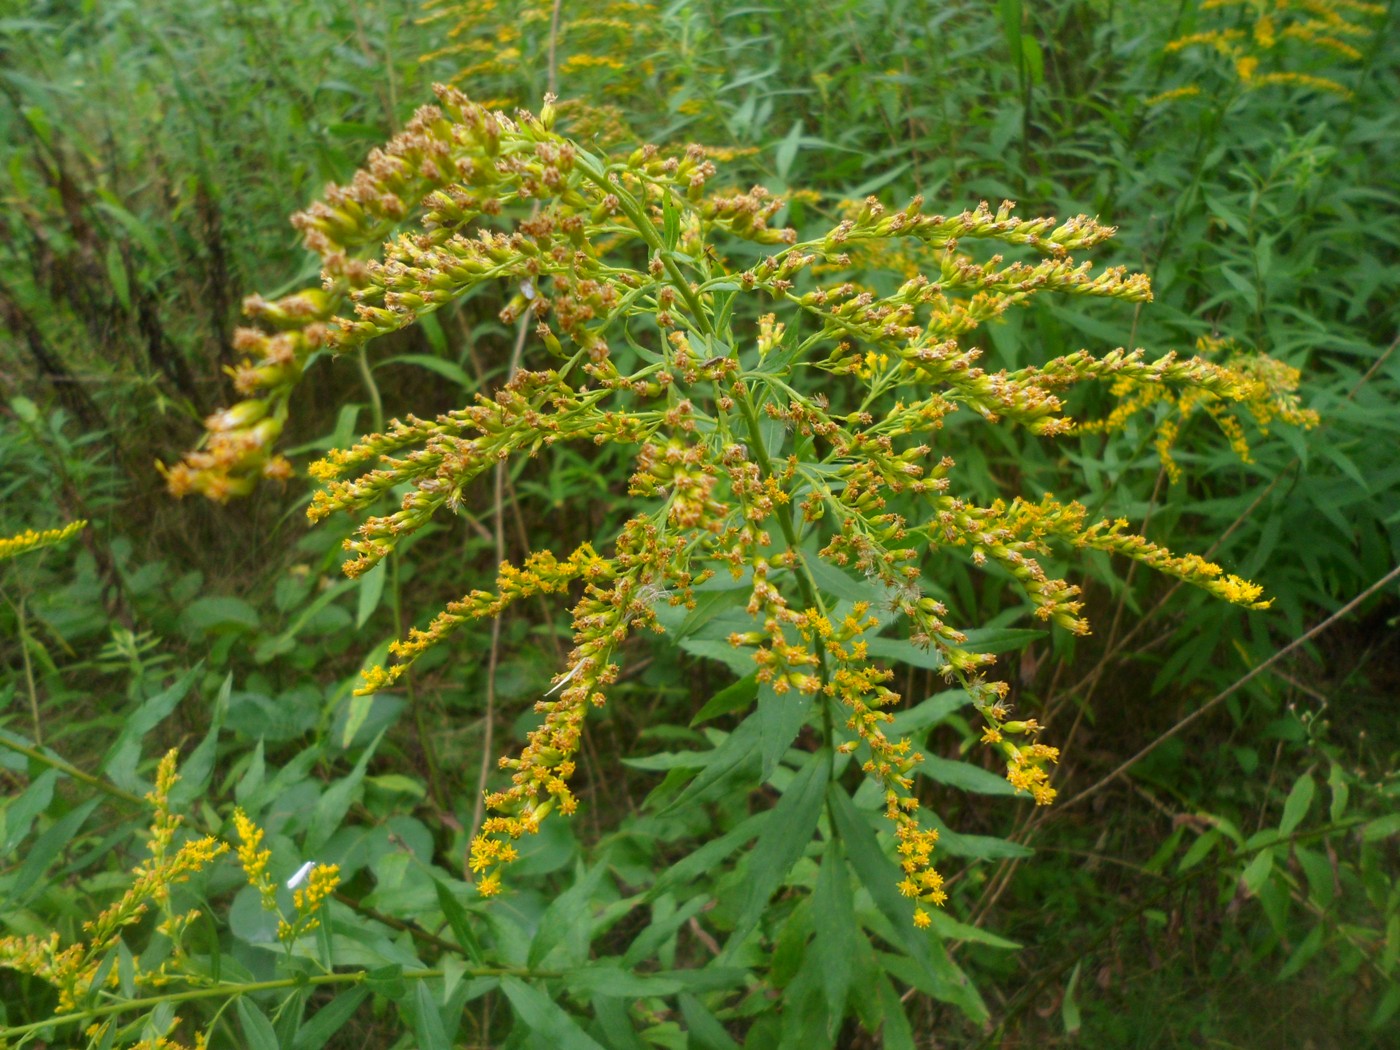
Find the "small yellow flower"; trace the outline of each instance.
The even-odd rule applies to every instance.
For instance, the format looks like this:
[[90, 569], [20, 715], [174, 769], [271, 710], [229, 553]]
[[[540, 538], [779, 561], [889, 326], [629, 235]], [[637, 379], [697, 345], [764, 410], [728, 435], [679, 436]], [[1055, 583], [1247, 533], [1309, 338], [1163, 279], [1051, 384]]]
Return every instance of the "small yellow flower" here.
[[493, 872], [480, 880], [478, 884], [478, 890], [482, 897], [488, 898], [497, 895], [501, 889], [501, 880], [499, 872]]
[[27, 552], [61, 544], [83, 529], [88, 524], [86, 520], [77, 520], [59, 528], [37, 532], [31, 529], [11, 537], [0, 538], [0, 561], [4, 561]]

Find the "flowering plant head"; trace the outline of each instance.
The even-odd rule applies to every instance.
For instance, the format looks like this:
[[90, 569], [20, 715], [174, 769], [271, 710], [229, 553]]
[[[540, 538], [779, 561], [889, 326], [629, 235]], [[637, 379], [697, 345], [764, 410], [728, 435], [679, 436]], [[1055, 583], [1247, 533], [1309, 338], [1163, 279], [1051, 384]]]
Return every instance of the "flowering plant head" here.
[[[586, 710], [604, 702], [631, 635], [660, 628], [659, 604], [693, 606], [697, 588], [725, 585], [739, 592], [731, 645], [748, 652], [768, 695], [821, 712], [828, 747], [856, 755], [881, 787], [905, 874], [899, 888], [922, 906], [946, 896], [930, 859], [936, 833], [920, 826], [913, 779], [922, 756], [883, 732], [899, 699], [870, 653], [870, 638], [890, 625], [935, 653], [945, 675], [968, 688], [1013, 785], [1043, 804], [1054, 799], [1048, 771], [1059, 752], [1035, 740], [1039, 725], [1010, 717], [1003, 685], [983, 677], [992, 657], [974, 651], [927, 579], [946, 553], [1010, 574], [1041, 621], [1087, 633], [1076, 588], [1042, 566], [1053, 548], [1091, 548], [1128, 557], [1246, 607], [1263, 608], [1259, 588], [1196, 556], [1182, 557], [1053, 495], [979, 502], [959, 492], [945, 422], [961, 411], [1052, 439], [1076, 431], [1063, 397], [1072, 385], [1105, 380], [1121, 398], [1142, 390], [1180, 389], [1221, 417], [1232, 403], [1268, 397], [1293, 406], [1287, 383], [1203, 358], [1083, 351], [1009, 371], [984, 362], [976, 330], [1039, 294], [1150, 301], [1147, 277], [1072, 259], [1114, 233], [1090, 217], [1018, 219], [1011, 204], [934, 215], [919, 198], [895, 210], [870, 197], [832, 227], [807, 238], [780, 224], [785, 204], [762, 188], [714, 190], [715, 162], [698, 146], [670, 155], [649, 146], [612, 159], [594, 155], [554, 129], [555, 106], [509, 118], [445, 88], [348, 183], [294, 220], [324, 265], [322, 287], [247, 307], [263, 328], [242, 330], [238, 345], [251, 355], [236, 377], [248, 399], [211, 419], [209, 445], [166, 471], [171, 490], [226, 498], [288, 468], [272, 449], [295, 381], [312, 349], [353, 350], [485, 285], [507, 288], [502, 320], [529, 327], [528, 366], [465, 406], [430, 419], [408, 416], [313, 465], [312, 522], [340, 512], [361, 516], [345, 571], [362, 574], [424, 524], [465, 504], [473, 480], [510, 456], [541, 454], [559, 442], [631, 445], [636, 455], [628, 487], [634, 510], [617, 534], [561, 555], [545, 549], [500, 568], [494, 589], [474, 589], [393, 647], [394, 663], [367, 672], [362, 692], [381, 690], [457, 627], [535, 595], [573, 593], [573, 652], [536, 708], [544, 718], [519, 755], [501, 761], [511, 780], [487, 799], [491, 812], [470, 852], [482, 894], [495, 893], [518, 836], [533, 832], [549, 812], [575, 810], [570, 783]], [[918, 271], [848, 281], [853, 256], [899, 243]], [[881, 600], [845, 599], [830, 586], [831, 570], [863, 576]], [[391, 490], [405, 493], [392, 510], [379, 506]]]
[[[1360, 0], [1204, 0], [1197, 8], [1207, 15], [1209, 28], [1189, 32], [1170, 41], [1165, 48], [1167, 54], [1202, 49], [1213, 51], [1227, 60], [1226, 76], [1242, 90], [1252, 91], [1271, 86], [1302, 88], [1350, 99], [1353, 91], [1334, 75], [1337, 62], [1363, 63], [1363, 47], [1375, 33], [1366, 21], [1386, 15], [1385, 5]], [[1153, 104], [1202, 94], [1200, 84], [1190, 84], [1161, 93], [1147, 101]]]

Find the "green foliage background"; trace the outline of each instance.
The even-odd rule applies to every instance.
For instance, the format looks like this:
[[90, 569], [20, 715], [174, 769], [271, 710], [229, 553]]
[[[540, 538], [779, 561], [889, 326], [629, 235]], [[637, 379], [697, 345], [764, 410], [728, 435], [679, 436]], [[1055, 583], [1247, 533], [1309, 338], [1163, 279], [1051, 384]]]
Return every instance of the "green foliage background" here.
[[[1250, 615], [1102, 559], [1088, 559], [1091, 638], [1015, 632], [1036, 625], [1000, 580], [957, 570], [941, 581], [960, 625], [1003, 632], [1000, 674], [1064, 749], [1058, 806], [1036, 811], [991, 771], [957, 698], [930, 667], [896, 663], [902, 722], [933, 758], [920, 795], [945, 830], [939, 852], [952, 900], [929, 935], [888, 921], [882, 864], [857, 796], [844, 818], [845, 866], [788, 857], [750, 938], [720, 952], [776, 861], [752, 843], [762, 814], [805, 807], [802, 752], [761, 785], [717, 777], [701, 805], [665, 806], [734, 722], [690, 725], [744, 673], [699, 642], [641, 648], [585, 738], [578, 816], [548, 823], [511, 872], [507, 899], [479, 902], [463, 868], [486, 762], [517, 745], [569, 647], [563, 613], [531, 604], [422, 658], [406, 688], [354, 708], [358, 671], [435, 610], [528, 549], [566, 550], [619, 524], [628, 463], [584, 450], [516, 463], [451, 529], [430, 525], [383, 567], [354, 582], [339, 575], [343, 524], [305, 530], [303, 481], [226, 505], [170, 501], [151, 463], [175, 458], [222, 403], [241, 296], [304, 287], [317, 273], [284, 218], [355, 167], [467, 60], [444, 42], [485, 39], [465, 92], [535, 106], [550, 85], [551, 4], [500, 1], [468, 12], [403, 3], [29, 2], [0, 4], [0, 535], [88, 518], [81, 541], [0, 565], [0, 934], [73, 936], [127, 885], [151, 817], [141, 800], [167, 747], [182, 749], [175, 803], [192, 828], [222, 832], [236, 803], [264, 827], [280, 879], [309, 858], [340, 864], [344, 885], [325, 922], [339, 968], [369, 975], [344, 987], [313, 982], [182, 1005], [181, 1043], [207, 1029], [211, 1046], [1019, 1046], [1390, 1046], [1398, 1033], [1397, 754], [1400, 383], [1400, 75], [1393, 5], [1349, 16], [1367, 28], [1359, 62], [1297, 46], [1270, 54], [1285, 70], [1337, 78], [1350, 96], [1283, 83], [1250, 90], [1209, 47], [1165, 53], [1167, 41], [1222, 25], [1252, 29], [1249, 7], [1120, 0], [630, 4], [561, 6], [553, 66], [563, 125], [585, 142], [696, 142], [735, 151], [722, 166], [736, 184], [800, 190], [785, 219], [819, 229], [869, 193], [899, 207], [917, 191], [946, 211], [1010, 197], [1023, 215], [1089, 213], [1121, 229], [1102, 258], [1150, 273], [1157, 301], [1134, 311], [1040, 302], [988, 328], [988, 353], [1009, 368], [1090, 346], [1190, 350], [1200, 336], [1231, 339], [1297, 367], [1321, 427], [1251, 435], [1252, 462], [1241, 463], [1206, 419], [1193, 418], [1176, 443], [1185, 481], [1166, 480], [1150, 410], [1113, 438], [1088, 434], [1052, 445], [997, 429], [953, 426], [963, 484], [1036, 497], [1071, 478], [1088, 505], [1264, 584], [1274, 609]], [[359, 359], [320, 360], [298, 391], [285, 445], [298, 465], [399, 413], [448, 410], [505, 377], [515, 333], [496, 317], [511, 290], [476, 293]], [[321, 973], [314, 958], [283, 958], [237, 868], [225, 863], [179, 892], [208, 911], [188, 946], [204, 980], [251, 983]], [[18, 1045], [82, 1045], [78, 1028], [42, 1028], [56, 1001], [43, 983], [0, 968], [0, 1033]], [[155, 968], [170, 950], [139, 926], [121, 968]], [[1391, 582], [1242, 685], [1240, 680], [1387, 576]], [[170, 1019], [130, 1010], [126, 1046]], [[1149, 98], [1190, 85], [1200, 93], [1151, 105]]]

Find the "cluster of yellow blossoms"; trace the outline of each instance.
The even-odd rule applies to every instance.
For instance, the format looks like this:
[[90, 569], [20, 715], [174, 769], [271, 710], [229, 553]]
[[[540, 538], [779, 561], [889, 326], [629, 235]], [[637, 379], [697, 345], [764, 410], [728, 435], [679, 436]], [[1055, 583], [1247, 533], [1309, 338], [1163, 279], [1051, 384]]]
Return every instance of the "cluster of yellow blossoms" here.
[[[1237, 24], [1189, 33], [1170, 42], [1165, 49], [1169, 54], [1200, 47], [1212, 49], [1228, 59], [1235, 81], [1250, 90], [1272, 85], [1293, 85], [1349, 97], [1352, 91], [1332, 76], [1306, 72], [1289, 65], [1339, 59], [1360, 63], [1364, 57], [1359, 45], [1375, 34], [1364, 19], [1384, 16], [1385, 6], [1361, 0], [1203, 0], [1198, 11], [1236, 14]], [[1155, 96], [1149, 103], [1200, 94], [1200, 85], [1190, 85]]]
[[[184, 936], [200, 914], [198, 907], [178, 912], [172, 908], [172, 888], [187, 882], [230, 850], [228, 843], [208, 835], [175, 843], [184, 819], [171, 811], [170, 797], [177, 780], [177, 751], [171, 750], [159, 761], [153, 790], [145, 796], [154, 811], [147, 846], [150, 857], [134, 867], [129, 885], [118, 899], [82, 925], [84, 937], [65, 946], [59, 933], [0, 937], [0, 965], [45, 981], [57, 991], [56, 1015], [78, 1012], [96, 996], [118, 986], [120, 972], [112, 964], [120, 940], [154, 908], [161, 915], [153, 930], [164, 938], [168, 949], [159, 965], [150, 970], [137, 963], [130, 977], [135, 987], [155, 990], [202, 971], [189, 965]], [[272, 854], [260, 846], [265, 833], [237, 809], [232, 822], [240, 842], [235, 853], [249, 884], [258, 891], [264, 908], [279, 915], [278, 938], [287, 944], [316, 930], [320, 913], [338, 885], [338, 868], [333, 865], [309, 864], [293, 894], [294, 915], [286, 919], [279, 910], [277, 887], [266, 872]], [[172, 1013], [165, 1018], [165, 1034], [130, 1045], [137, 1050], [184, 1050], [184, 1045], [169, 1037], [181, 1021]], [[111, 1019], [90, 1026], [86, 1033], [93, 1042], [101, 1042], [108, 1028], [117, 1022]], [[196, 1050], [206, 1046], [203, 1033], [191, 1045]]]
[[0, 561], [4, 561], [28, 552], [61, 544], [74, 536], [89, 524], [84, 520], [78, 520], [58, 528], [39, 531], [30, 529], [10, 537], [0, 537]]
[[156, 929], [170, 941], [171, 951], [155, 970], [137, 970], [132, 980], [149, 989], [167, 984], [183, 963], [182, 934], [199, 914], [196, 910], [176, 914], [171, 908], [171, 888], [185, 882], [228, 850], [227, 845], [210, 836], [186, 840], [176, 848], [174, 840], [183, 820], [170, 811], [169, 795], [176, 782], [176, 752], [171, 751], [160, 760], [154, 790], [146, 796], [155, 811], [148, 844], [149, 858], [134, 867], [130, 884], [118, 899], [82, 925], [84, 937], [64, 947], [58, 931], [42, 937], [36, 935], [0, 937], [0, 965], [43, 980], [57, 991], [57, 1013], [74, 1012], [85, 999], [117, 984], [119, 973], [111, 964], [114, 950], [125, 931], [138, 924], [154, 906], [162, 917]]
[[[563, 559], [545, 550], [499, 568], [495, 591], [474, 590], [395, 646], [392, 666], [368, 670], [362, 692], [388, 688], [422, 653], [465, 623], [499, 614], [522, 597], [573, 593], [573, 651], [536, 709], [543, 719], [518, 755], [500, 760], [510, 782], [486, 797], [489, 814], [471, 848], [470, 866], [486, 896], [501, 890], [500, 869], [548, 814], [577, 808], [571, 784], [586, 710], [604, 703], [630, 637], [659, 627], [658, 603], [693, 606], [696, 587], [725, 572], [737, 587], [731, 643], [750, 652], [758, 677], [779, 700], [794, 693], [831, 717], [832, 747], [863, 754], [863, 770], [881, 786], [917, 923], [946, 896], [932, 859], [936, 833], [921, 827], [915, 773], [921, 756], [882, 730], [899, 701], [867, 641], [888, 622], [823, 590], [816, 570], [844, 570], [888, 596], [888, 611], [913, 643], [937, 651], [946, 676], [968, 688], [1014, 785], [1043, 805], [1054, 798], [1047, 771], [1059, 752], [1035, 741], [1038, 725], [1008, 717], [1004, 685], [983, 677], [993, 657], [973, 651], [923, 579], [928, 560], [948, 552], [1007, 571], [1042, 621], [1086, 633], [1077, 588], [1045, 571], [1041, 559], [1057, 548], [1091, 548], [1128, 557], [1242, 605], [1262, 608], [1258, 588], [1195, 556], [1179, 557], [1112, 521], [1093, 521], [1079, 504], [1017, 498], [983, 505], [952, 492], [954, 460], [940, 449], [946, 419], [959, 410], [1051, 438], [1075, 431], [1061, 397], [1073, 385], [1100, 381], [1121, 392], [1171, 389], [1194, 404], [1261, 403], [1288, 393], [1237, 363], [1119, 350], [1074, 353], [1013, 370], [986, 366], [969, 337], [978, 327], [1042, 293], [1148, 302], [1148, 279], [1120, 268], [1095, 271], [1069, 254], [1098, 245], [1114, 233], [1088, 217], [1019, 219], [1009, 202], [940, 216], [916, 199], [897, 211], [872, 198], [850, 208], [835, 226], [805, 240], [780, 224], [785, 204], [762, 188], [712, 191], [715, 157], [695, 146], [671, 154], [648, 146], [609, 160], [554, 131], [555, 106], [509, 118], [439, 86], [439, 106], [425, 107], [363, 170], [294, 220], [323, 264], [322, 287], [260, 306], [267, 336], [350, 351], [484, 285], [502, 290], [502, 321], [532, 330], [524, 368], [468, 406], [428, 419], [408, 416], [315, 464], [310, 519], [365, 513], [347, 545], [349, 574], [364, 572], [435, 516], [470, 501], [474, 482], [503, 460], [571, 442], [636, 448], [629, 492], [637, 510], [605, 548], [585, 544]], [[877, 259], [888, 245], [902, 245], [898, 287], [860, 284], [853, 256]], [[209, 491], [211, 467], [186, 457], [193, 487]], [[725, 261], [736, 242], [748, 242], [742, 267]], [[256, 843], [245, 838], [250, 880], [258, 870]], [[812, 369], [833, 377], [813, 390]], [[1288, 400], [1275, 414], [1301, 419]], [[393, 490], [397, 507], [377, 506]]]
[[439, 27], [444, 45], [421, 57], [423, 65], [447, 60], [453, 85], [471, 84], [486, 105], [508, 110], [548, 91], [547, 74], [552, 63], [563, 93], [572, 100], [562, 108], [579, 138], [616, 143], [633, 136], [619, 105], [606, 101], [597, 104], [580, 101], [585, 98], [623, 99], [634, 110], [638, 101], [660, 96], [651, 83], [659, 74], [654, 57], [658, 50], [660, 9], [644, 0], [611, 0], [577, 7], [557, 4], [554, 0], [425, 0], [419, 24]]
[[[1230, 447], [1244, 464], [1253, 462], [1247, 436], [1230, 403], [1201, 388], [1177, 390], [1159, 384], [1142, 384], [1123, 378], [1112, 385], [1110, 392], [1121, 400], [1105, 419], [1080, 423], [1081, 432], [1110, 432], [1121, 429], [1134, 416], [1164, 405], [1166, 411], [1156, 419], [1156, 450], [1172, 484], [1181, 481], [1182, 472], [1172, 453], [1183, 426], [1198, 410], [1210, 418], [1227, 438]], [[1298, 370], [1263, 354], [1247, 352], [1234, 341], [1202, 336], [1197, 341], [1197, 352], [1207, 359], [1224, 358], [1224, 365], [1243, 379], [1238, 404], [1264, 433], [1275, 420], [1308, 430], [1318, 424], [1317, 412], [1301, 407], [1296, 393], [1301, 376]]]
[[281, 942], [290, 943], [316, 930], [320, 924], [319, 913], [339, 885], [339, 868], [335, 865], [309, 863], [287, 883], [293, 890], [293, 914], [291, 918], [284, 915], [279, 904], [277, 886], [268, 874], [271, 851], [262, 847], [264, 832], [251, 821], [241, 809], [236, 809], [233, 818], [235, 831], [239, 840], [236, 855], [248, 883], [258, 892], [263, 910], [278, 916], [277, 936]]

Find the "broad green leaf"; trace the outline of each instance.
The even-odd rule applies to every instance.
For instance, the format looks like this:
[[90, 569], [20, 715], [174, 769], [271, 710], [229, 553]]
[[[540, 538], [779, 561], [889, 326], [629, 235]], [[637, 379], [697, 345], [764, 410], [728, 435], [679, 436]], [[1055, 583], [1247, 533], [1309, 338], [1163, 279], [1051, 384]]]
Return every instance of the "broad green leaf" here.
[[821, 814], [831, 765], [831, 752], [823, 749], [813, 754], [794, 778], [774, 808], [752, 851], [749, 864], [746, 896], [733, 932], [726, 946], [726, 954], [738, 948], [757, 923], [773, 893], [811, 842]]
[[126, 268], [118, 244], [115, 240], [108, 243], [105, 261], [110, 285], [117, 300], [123, 311], [130, 311], [131, 305], [130, 288]]
[[240, 996], [237, 1001], [236, 1008], [248, 1050], [280, 1050], [279, 1040], [272, 1024], [256, 1005], [246, 996]]
[[994, 860], [1029, 857], [1035, 855], [1035, 850], [1024, 845], [993, 836], [959, 834], [934, 822], [939, 831], [938, 852], [943, 855], [986, 860]]
[[[942, 655], [934, 647], [922, 647], [907, 639], [884, 637], [869, 640], [868, 649], [872, 656], [924, 669], [941, 670], [945, 664]], [[967, 639], [962, 648], [972, 652], [995, 653], [1016, 650], [1046, 635], [1046, 631], [1006, 628], [981, 628], [965, 631]]]
[[828, 1017], [836, 1024], [842, 1017], [851, 985], [860, 934], [855, 913], [847, 863], [838, 839], [829, 843], [822, 861], [813, 898], [812, 918], [814, 931], [811, 954], [819, 968]]
[[687, 610], [680, 608], [686, 614], [675, 629], [675, 637], [684, 638], [693, 636], [704, 626], [721, 615], [735, 615], [741, 612], [744, 604], [743, 593], [735, 590], [711, 590], [700, 593], [695, 600], [695, 608]]
[[1023, 62], [1022, 31], [1023, 12], [1022, 7], [1022, 0], [998, 0], [998, 6], [1002, 24], [1003, 33], [1012, 62], [1020, 69]]
[[841, 785], [832, 782], [827, 793], [837, 831], [850, 863], [869, 893], [875, 905], [892, 925], [900, 941], [914, 956], [927, 958], [927, 946], [923, 935], [918, 933], [913, 924], [914, 904], [899, 893], [897, 885], [901, 880], [899, 869], [882, 851], [875, 834]]
[[943, 940], [955, 940], [979, 943], [1006, 950], [1019, 950], [1022, 945], [975, 926], [957, 921], [941, 909], [928, 909], [932, 931]]
[[321, 848], [340, 825], [361, 787], [361, 782], [369, 762], [383, 737], [383, 731], [365, 749], [349, 774], [329, 786], [322, 794], [315, 807], [315, 814], [306, 837], [305, 848], [308, 854], [313, 854]]
[[426, 796], [426, 788], [422, 781], [413, 778], [402, 774], [390, 773], [376, 776], [365, 776], [363, 782], [390, 793], [409, 795], [420, 799]]
[[479, 941], [471, 927], [471, 916], [455, 897], [450, 887], [439, 878], [433, 880], [439, 904], [458, 944], [473, 963], [480, 965], [484, 958]]
[[1023, 35], [1021, 39], [1022, 57], [1023, 64], [1029, 75], [1032, 83], [1039, 85], [1044, 83], [1044, 59], [1041, 47], [1034, 37], [1029, 35]]
[[1275, 978], [1280, 981], [1288, 980], [1301, 971], [1323, 946], [1327, 927], [1323, 923], [1318, 922], [1291, 954]]
[[288, 1047], [293, 1043], [300, 1028], [306, 1002], [312, 990], [307, 986], [294, 989], [279, 1005], [272, 1020], [279, 1047]]
[[1331, 793], [1329, 816], [1331, 822], [1336, 823], [1342, 819], [1345, 813], [1349, 799], [1349, 786], [1346, 779], [1346, 774], [1340, 762], [1333, 762], [1329, 770], [1328, 783]]
[[358, 578], [358, 589], [357, 610], [355, 624], [357, 629], [362, 628], [376, 610], [381, 600], [387, 574], [388, 560], [380, 561]]
[[231, 596], [212, 596], [199, 599], [187, 606], [180, 617], [180, 625], [189, 637], [197, 638], [202, 634], [208, 634], [235, 631], [251, 632], [257, 630], [259, 623], [259, 616], [256, 609], [245, 600]]
[[1064, 992], [1061, 1004], [1061, 1018], [1066, 1034], [1073, 1037], [1082, 1028], [1082, 1021], [1075, 995], [1083, 963], [1082, 957], [1074, 966]]
[[910, 976], [912, 984], [916, 977], [934, 998], [955, 1004], [970, 1018], [979, 1023], [989, 1016], [985, 1003], [966, 977], [929, 933], [917, 929], [913, 923], [914, 904], [899, 893], [897, 886], [902, 876], [896, 864], [883, 853], [874, 832], [840, 784], [832, 783], [828, 790], [828, 799], [835, 825], [850, 863], [888, 927], [887, 940], [904, 948], [914, 969]]
[[375, 368], [398, 364], [408, 364], [428, 370], [446, 379], [462, 390], [468, 390], [474, 387], [475, 383], [459, 365], [446, 359], [426, 354], [405, 354], [386, 358], [376, 363]]
[[686, 987], [682, 981], [659, 975], [634, 973], [615, 963], [603, 960], [595, 960], [586, 965], [563, 974], [563, 982], [570, 992], [583, 996], [602, 996], [626, 999], [673, 995]]
[[413, 1027], [417, 1043], [417, 1050], [452, 1050], [452, 1045], [442, 1021], [437, 1004], [425, 980], [415, 981], [414, 1006], [412, 1011]]
[[881, 1030], [883, 1050], [916, 1050], [912, 1030], [910, 1026], [900, 997], [887, 977], [881, 975], [878, 982], [878, 992], [884, 1016], [884, 1020]]
[[678, 884], [687, 884], [701, 877], [746, 843], [757, 836], [773, 814], [771, 810], [751, 815], [729, 832], [717, 839], [712, 839], [662, 873], [646, 896], [651, 900]]
[[365, 694], [355, 693], [350, 697], [344, 728], [341, 734], [340, 747], [349, 748], [361, 728], [364, 724], [374, 704], [375, 694], [371, 693]]
[[915, 706], [894, 714], [894, 720], [885, 728], [886, 736], [897, 739], [939, 724], [954, 712], [968, 705], [972, 700], [964, 689], [953, 689], [934, 694]]
[[300, 612], [290, 625], [277, 636], [264, 638], [253, 652], [255, 661], [265, 663], [295, 647], [297, 636], [309, 622], [343, 594], [360, 586], [357, 579], [345, 579], [336, 583], [325, 590]]
[[756, 772], [760, 761], [761, 729], [758, 712], [751, 715], [710, 752], [702, 770], [690, 784], [678, 796], [662, 809], [661, 816], [682, 808], [708, 801], [726, 789], [728, 780], [749, 770]]
[[1368, 1021], [1368, 1027], [1373, 1031], [1380, 1031], [1387, 1026], [1400, 1008], [1400, 983], [1391, 983], [1381, 997], [1371, 1017]]
[[934, 756], [926, 756], [918, 768], [921, 773], [931, 780], [967, 791], [983, 794], [1003, 796], [1015, 794], [1015, 788], [1003, 777], [968, 762], [944, 759]]
[[607, 995], [595, 995], [591, 1000], [592, 1012], [598, 1029], [607, 1043], [609, 1050], [649, 1050], [648, 1045], [638, 1037], [626, 1004], [623, 1000]]
[[662, 192], [663, 220], [663, 245], [666, 252], [671, 253], [675, 252], [679, 244], [680, 232], [680, 211], [670, 193]]
[[538, 969], [551, 952], [569, 936], [577, 932], [587, 932], [586, 915], [592, 898], [607, 872], [607, 865], [599, 864], [575, 879], [569, 889], [555, 898], [541, 918], [527, 957], [527, 965], [532, 969]]
[[224, 715], [227, 710], [234, 677], [231, 672], [224, 679], [215, 703], [209, 729], [200, 743], [180, 765], [180, 778], [171, 792], [172, 805], [178, 809], [190, 806], [198, 799], [206, 796], [213, 775], [217, 754], [218, 737], [223, 726]]
[[877, 584], [869, 580], [852, 576], [821, 558], [806, 553], [804, 560], [806, 568], [823, 593], [843, 601], [878, 603], [884, 593]]
[[19, 797], [11, 800], [0, 814], [0, 856], [14, 856], [14, 851], [29, 831], [36, 817], [45, 810], [51, 801], [58, 772], [49, 768], [35, 778]]
[[26, 850], [23, 862], [15, 876], [10, 905], [17, 908], [36, 895], [50, 889], [42, 876], [50, 864], [74, 839], [83, 825], [102, 800], [98, 797], [88, 800], [67, 813], [44, 832]]
[[1316, 790], [1316, 784], [1310, 772], [1300, 776], [1293, 786], [1284, 804], [1283, 813], [1279, 828], [1280, 834], [1289, 835], [1294, 831], [1305, 816], [1310, 806]]
[[683, 994], [677, 997], [690, 1038], [690, 1044], [693, 1050], [741, 1050], [721, 1024], [699, 999], [689, 994]]
[[1400, 832], [1400, 813], [1394, 813], [1369, 822], [1362, 827], [1362, 840], [1369, 843], [1388, 838]]
[[1247, 891], [1254, 896], [1258, 896], [1261, 888], [1268, 878], [1272, 870], [1274, 861], [1274, 849], [1265, 849], [1260, 851], [1246, 867], [1241, 875], [1241, 881]]
[[141, 743], [144, 737], [166, 718], [186, 695], [203, 670], [202, 663], [190, 669], [167, 688], [144, 703], [124, 719], [122, 731], [100, 764], [102, 770], [112, 782], [124, 790], [143, 795], [150, 785], [136, 774], [136, 768], [142, 756]]
[[733, 711], [748, 708], [753, 704], [758, 692], [756, 672], [751, 672], [742, 678], [719, 691], [704, 704], [691, 721], [689, 725], [694, 726], [708, 720]]
[[561, 1050], [604, 1050], [565, 1011], [539, 990], [515, 977], [502, 976], [501, 987], [522, 1023]]
[[804, 131], [804, 123], [800, 120], [796, 120], [793, 124], [788, 134], [778, 144], [775, 155], [775, 171], [778, 177], [785, 181], [789, 181], [789, 173], [803, 139]]
[[442, 997], [444, 1005], [446, 1005], [460, 984], [466, 972], [466, 963], [457, 955], [448, 953], [443, 955], [440, 962], [440, 967], [443, 973], [443, 984]]
[[713, 752], [699, 751], [681, 751], [679, 752], [661, 752], [650, 755], [635, 757], [628, 757], [620, 759], [623, 765], [637, 769], [656, 772], [683, 769], [697, 770], [705, 767], [705, 758], [700, 756], [710, 756]]
[[342, 992], [333, 1000], [310, 1017], [300, 1029], [291, 1044], [291, 1050], [320, 1050], [350, 1020], [369, 993], [369, 989], [361, 985], [356, 985]]
[[720, 662], [736, 675], [741, 676], [748, 674], [753, 669], [753, 659], [747, 650], [733, 647], [728, 641], [717, 639], [694, 638], [680, 639], [678, 644], [681, 649], [694, 655]]
[[692, 897], [673, 911], [658, 917], [656, 913], [667, 898], [660, 898], [651, 922], [631, 943], [622, 959], [622, 965], [627, 968], [633, 968], [656, 953], [660, 947], [673, 937], [679, 928], [712, 903], [710, 898], [702, 894]]
[[771, 778], [779, 762], [784, 756], [806, 722], [813, 709], [813, 698], [792, 689], [780, 695], [774, 692], [770, 684], [760, 686], [757, 698], [762, 760], [761, 777], [765, 782]]
[[804, 955], [798, 974], [783, 990], [781, 1021], [781, 1046], [802, 1047], [812, 1050], [830, 1050], [840, 1018], [831, 1016], [827, 1010], [820, 959], [813, 953], [809, 952]]

